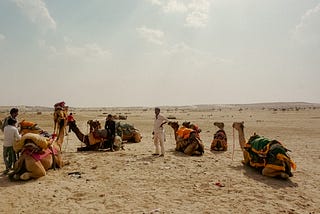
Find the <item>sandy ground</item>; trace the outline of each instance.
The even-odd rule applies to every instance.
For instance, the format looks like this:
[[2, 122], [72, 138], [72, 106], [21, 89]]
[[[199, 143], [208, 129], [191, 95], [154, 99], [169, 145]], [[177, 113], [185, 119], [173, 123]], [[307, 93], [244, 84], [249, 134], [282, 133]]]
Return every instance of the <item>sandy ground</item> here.
[[[70, 161], [70, 165], [58, 170], [49, 170], [46, 176], [39, 179], [25, 182], [10, 182], [7, 176], [0, 174], [0, 213], [320, 213], [320, 130], [320, 108], [301, 108], [297, 109], [293, 106], [275, 110], [261, 106], [241, 107], [222, 107], [216, 108], [211, 107], [201, 108], [163, 108], [162, 113], [167, 116], [175, 116], [179, 122], [190, 121], [198, 124], [202, 130], [201, 138], [205, 145], [205, 154], [200, 157], [190, 157], [174, 151], [175, 143], [172, 127], [166, 126], [166, 152], [165, 157], [155, 157], [151, 155], [154, 149], [151, 133], [154, 113], [152, 108], [117, 108], [100, 110], [84, 109], [73, 109], [74, 115], [78, 125], [84, 134], [88, 132], [86, 121], [90, 119], [99, 119], [103, 125], [107, 113], [128, 115], [127, 122], [133, 124], [141, 131], [143, 138], [141, 143], [125, 144], [125, 150], [114, 152], [76, 152], [76, 148], [82, 145], [73, 132], [64, 138], [63, 151], [64, 159]], [[287, 181], [264, 177], [254, 170], [241, 164], [242, 154], [238, 142], [238, 136], [231, 126], [233, 121], [245, 121], [246, 140], [255, 132], [263, 136], [281, 141], [293, 152], [289, 153], [298, 166], [294, 176]], [[228, 139], [229, 149], [225, 152], [210, 152], [210, 146], [213, 135], [217, 128], [212, 125], [216, 121], [224, 121]], [[19, 120], [24, 119], [36, 122], [42, 129], [53, 132], [53, 119], [52, 112], [26, 112], [20, 111]], [[4, 169], [2, 152], [3, 134], [0, 132], [0, 170]], [[73, 172], [79, 172], [81, 176], [67, 174]], [[1, 112], [0, 115], [2, 119], [7, 113]], [[223, 187], [216, 185], [218, 181]]]

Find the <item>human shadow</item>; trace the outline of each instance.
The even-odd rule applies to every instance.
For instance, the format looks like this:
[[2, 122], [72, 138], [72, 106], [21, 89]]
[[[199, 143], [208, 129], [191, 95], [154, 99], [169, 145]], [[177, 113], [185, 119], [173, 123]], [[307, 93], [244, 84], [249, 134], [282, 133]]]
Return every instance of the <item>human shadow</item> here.
[[9, 175], [1, 174], [0, 175], [0, 187], [9, 187], [19, 185], [24, 185], [28, 182], [33, 182], [36, 180], [21, 181], [23, 180], [15, 181], [9, 179]]

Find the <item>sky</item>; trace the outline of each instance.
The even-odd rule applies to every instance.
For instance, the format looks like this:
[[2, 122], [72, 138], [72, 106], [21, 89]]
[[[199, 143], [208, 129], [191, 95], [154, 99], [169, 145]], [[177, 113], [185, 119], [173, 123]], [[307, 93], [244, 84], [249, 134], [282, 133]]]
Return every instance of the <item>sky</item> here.
[[42, 0], [0, 0], [0, 106], [14, 106], [25, 105], [49, 107], [60, 101], [65, 101], [67, 105], [74, 107], [86, 107], [175, 106], [206, 104], [236, 104], [270, 102], [303, 102], [320, 103], [320, 0], [181, 0]]

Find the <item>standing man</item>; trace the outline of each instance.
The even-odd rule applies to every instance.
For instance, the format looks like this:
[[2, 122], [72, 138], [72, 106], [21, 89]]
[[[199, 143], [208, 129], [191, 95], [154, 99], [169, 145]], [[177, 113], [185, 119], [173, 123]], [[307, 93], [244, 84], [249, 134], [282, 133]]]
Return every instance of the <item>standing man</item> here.
[[106, 119], [105, 126], [106, 131], [107, 129], [107, 138], [105, 147], [111, 146], [110, 147], [110, 151], [114, 151], [113, 147], [114, 143], [115, 133], [115, 120], [114, 122], [111, 114], [109, 114]]
[[16, 160], [16, 156], [15, 152], [13, 148], [13, 144], [17, 141], [21, 139], [21, 135], [20, 135], [16, 126], [15, 126], [17, 121], [15, 119], [11, 118], [10, 117], [7, 121], [7, 126], [4, 127], [4, 136], [3, 153], [3, 157], [6, 168], [5, 172], [4, 170], [4, 174], [8, 173], [10, 169], [12, 169], [14, 164]]
[[10, 115], [4, 119], [1, 127], [1, 129], [4, 133], [4, 127], [8, 125], [8, 119], [11, 118], [15, 120], [16, 120], [17, 123], [17, 118], [16, 118], [18, 115], [18, 108], [12, 108], [10, 111]]
[[[165, 150], [164, 151], [164, 146], [165, 132], [163, 126], [165, 124], [168, 122], [168, 119], [160, 113], [160, 108], [156, 107], [155, 110], [155, 116], [153, 132], [154, 137], [155, 153], [152, 154], [154, 155], [164, 156]], [[159, 155], [160, 149], [161, 147], [161, 154]]]

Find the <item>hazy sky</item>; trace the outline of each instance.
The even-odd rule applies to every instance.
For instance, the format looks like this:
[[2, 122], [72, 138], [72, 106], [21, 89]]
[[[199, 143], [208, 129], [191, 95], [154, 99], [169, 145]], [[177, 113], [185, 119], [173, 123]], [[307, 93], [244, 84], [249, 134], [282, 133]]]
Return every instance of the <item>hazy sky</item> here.
[[320, 0], [152, 0], [0, 0], [0, 105], [30, 105], [51, 106], [55, 103], [63, 100], [70, 106], [76, 107], [143, 106], [248, 103], [265, 102], [300, 101], [320, 103]]

